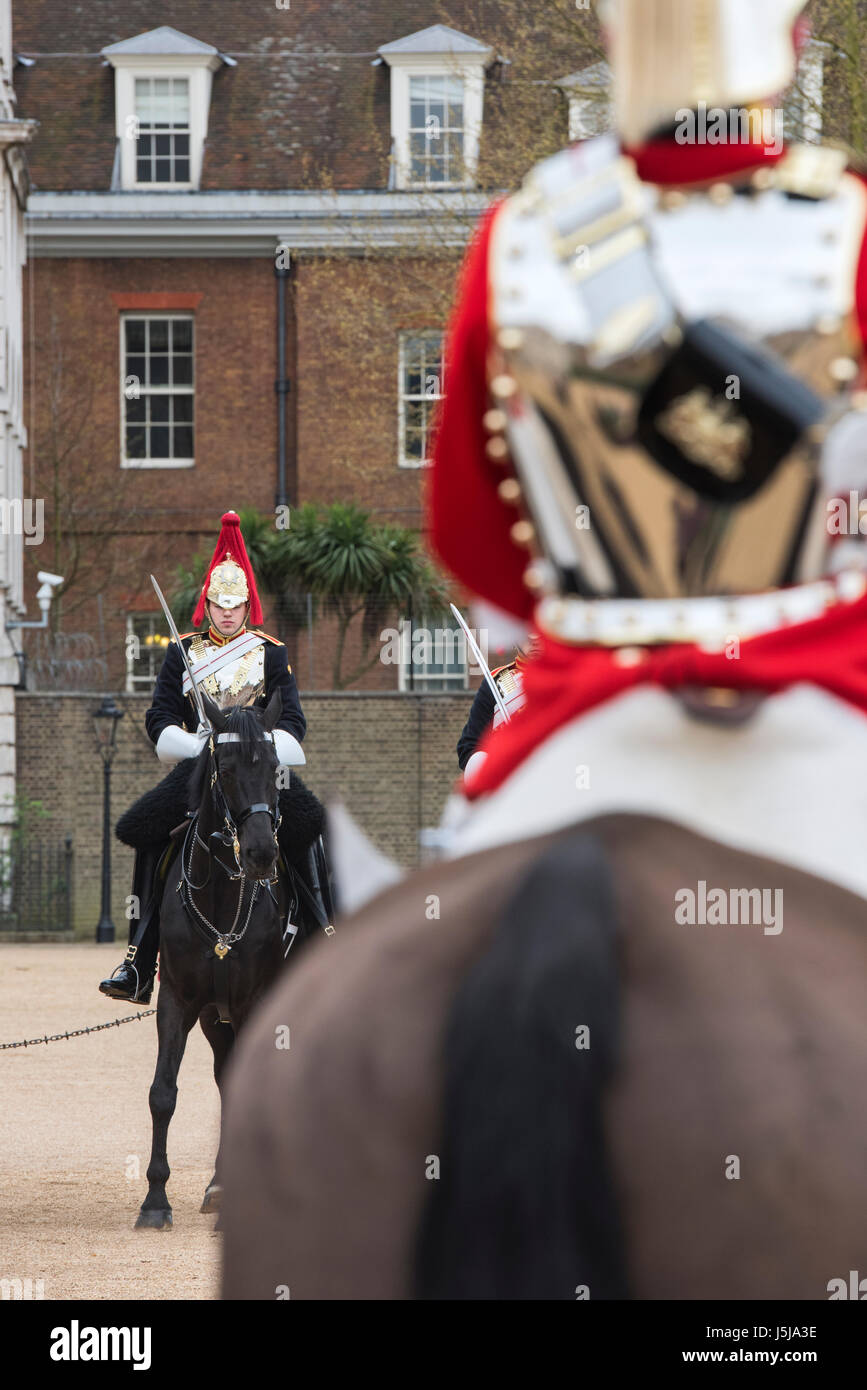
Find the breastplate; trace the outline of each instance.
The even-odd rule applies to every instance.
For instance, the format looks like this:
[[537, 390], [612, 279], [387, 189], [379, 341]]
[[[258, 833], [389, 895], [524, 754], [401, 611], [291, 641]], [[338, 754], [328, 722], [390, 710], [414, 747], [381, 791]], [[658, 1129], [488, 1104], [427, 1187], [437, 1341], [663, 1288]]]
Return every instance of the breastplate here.
[[608, 137], [567, 150], [542, 164], [494, 219], [490, 256], [492, 352], [488, 375], [494, 403], [506, 413], [504, 460], [512, 462], [536, 539], [548, 593], [665, 598], [744, 593], [809, 579], [825, 571], [828, 549], [821, 478], [822, 441], [834, 420], [851, 408], [850, 391], [861, 351], [853, 320], [856, 271], [867, 220], [867, 194], [836, 151], [800, 148], [740, 190], [721, 184], [696, 192], [671, 192], [640, 182], [631, 163]]
[[[236, 659], [228, 662], [216, 671], [203, 677], [197, 684], [202, 689], [211, 697], [220, 708], [252, 704], [264, 691], [264, 641]], [[207, 658], [219, 653], [221, 648], [198, 633], [193, 639], [188, 650], [188, 657], [194, 678], [196, 674], [196, 666]]]
[[[523, 688], [523, 676], [521, 671], [514, 662], [494, 673], [494, 679], [510, 719], [523, 708], [526, 702], [526, 698]], [[499, 706], [495, 710], [493, 720], [493, 727], [498, 728], [505, 720]]]

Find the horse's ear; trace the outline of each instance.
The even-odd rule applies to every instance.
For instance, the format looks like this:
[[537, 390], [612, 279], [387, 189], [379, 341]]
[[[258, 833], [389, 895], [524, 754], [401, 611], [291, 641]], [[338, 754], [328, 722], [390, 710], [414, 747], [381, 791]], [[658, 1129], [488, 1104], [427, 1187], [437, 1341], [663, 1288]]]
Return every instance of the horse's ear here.
[[283, 700], [282, 693], [279, 688], [274, 691], [268, 704], [262, 713], [262, 721], [263, 729], [267, 732], [272, 731], [276, 723], [282, 712], [283, 706]]
[[224, 730], [225, 724], [225, 714], [206, 691], [202, 690], [201, 693], [205, 711], [214, 729], [220, 731]]

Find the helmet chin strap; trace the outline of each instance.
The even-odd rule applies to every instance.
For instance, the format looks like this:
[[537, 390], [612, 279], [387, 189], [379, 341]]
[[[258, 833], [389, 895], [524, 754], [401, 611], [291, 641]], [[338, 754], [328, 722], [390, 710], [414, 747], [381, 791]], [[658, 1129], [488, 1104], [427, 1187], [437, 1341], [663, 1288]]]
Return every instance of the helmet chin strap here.
[[[212, 635], [224, 642], [242, 634], [245, 628], [249, 614], [249, 600], [233, 609], [222, 608], [216, 600], [208, 600], [207, 609], [207, 614]], [[222, 632], [219, 625], [222, 616], [239, 608], [243, 610], [243, 615], [235, 628], [231, 631]], [[217, 609], [216, 616], [213, 610]]]

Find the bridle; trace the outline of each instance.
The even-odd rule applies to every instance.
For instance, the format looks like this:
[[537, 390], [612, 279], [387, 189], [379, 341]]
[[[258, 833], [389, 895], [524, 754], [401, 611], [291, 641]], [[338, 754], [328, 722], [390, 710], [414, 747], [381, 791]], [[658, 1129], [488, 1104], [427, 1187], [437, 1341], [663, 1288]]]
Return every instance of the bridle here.
[[[235, 872], [230, 871], [217, 856], [217, 861], [232, 879], [244, 878], [245, 874], [240, 864], [240, 847], [238, 835], [239, 828], [254, 814], [267, 813], [271, 819], [275, 843], [281, 820], [279, 809], [279, 796], [275, 793], [273, 806], [265, 802], [253, 803], [242, 809], [233, 820], [227, 804], [220, 779], [213, 732], [208, 739], [209, 764], [211, 768], [210, 785], [218, 817], [223, 822], [223, 829], [212, 832], [210, 839], [219, 838], [223, 844], [232, 846], [235, 859]], [[216, 735], [216, 743], [240, 742], [240, 736], [236, 733], [227, 732]], [[262, 730], [262, 741], [274, 743], [273, 734]], [[275, 881], [276, 871], [268, 881]]]
[[[224, 863], [214, 847], [202, 839], [198, 831], [199, 811], [194, 814], [187, 829], [181, 853], [181, 875], [178, 881], [177, 890], [193, 924], [201, 929], [199, 923], [216, 937], [215, 953], [222, 960], [232, 945], [241, 939], [246, 931], [260, 888], [264, 885], [269, 893], [278, 876], [277, 864], [270, 878], [254, 880], [243, 928], [236, 932], [241, 913], [244, 891], [248, 878], [240, 862], [239, 828], [255, 813], [267, 813], [271, 819], [275, 843], [281, 820], [279, 809], [279, 794], [276, 790], [273, 806], [266, 802], [251, 803], [232, 817], [221, 784], [213, 731], [208, 739], [209, 757], [209, 788], [222, 828], [212, 831], [208, 839], [233, 848], [234, 868]], [[239, 881], [239, 897], [234, 919], [229, 932], [221, 933], [203, 914], [193, 899], [193, 892], [205, 888], [210, 881], [211, 861], [217, 863], [231, 881]], [[194, 884], [191, 879], [192, 861], [197, 843], [208, 853], [208, 872], [203, 884]], [[240, 742], [238, 733], [226, 732], [216, 735], [216, 743]], [[274, 743], [273, 733], [261, 731], [262, 741]]]

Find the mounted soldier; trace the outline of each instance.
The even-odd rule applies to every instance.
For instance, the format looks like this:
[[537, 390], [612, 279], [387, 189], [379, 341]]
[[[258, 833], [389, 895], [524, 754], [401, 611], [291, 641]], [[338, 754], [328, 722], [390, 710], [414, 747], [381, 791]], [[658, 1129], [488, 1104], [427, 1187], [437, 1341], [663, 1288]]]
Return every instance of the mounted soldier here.
[[[323, 808], [291, 769], [306, 762], [301, 746], [307, 723], [283, 642], [261, 630], [262, 608], [236, 512], [228, 511], [222, 518], [222, 528], [193, 618], [197, 630], [207, 616], [208, 630], [186, 632], [180, 637], [195, 684], [223, 710], [238, 706], [266, 707], [278, 691], [283, 708], [272, 731], [279, 767], [280, 847], [301, 899], [285, 927], [288, 951], [300, 925], [330, 927], [333, 915], [322, 836]], [[135, 849], [129, 946], [124, 962], [98, 988], [109, 997], [146, 1005], [151, 998], [159, 941], [157, 871], [163, 860], [173, 830], [186, 822], [190, 813], [187, 788], [193, 769], [210, 731], [202, 725], [178, 644], [172, 638], [155, 686], [152, 704], [145, 716], [146, 730], [161, 763], [175, 765], [166, 778], [137, 801], [117, 823], [117, 837]]]
[[523, 670], [527, 657], [522, 650], [514, 660], [484, 674], [484, 678], [475, 695], [468, 718], [457, 743], [458, 765], [468, 784], [483, 765], [487, 755], [479, 749], [479, 745], [489, 730], [497, 730], [524, 707]]

